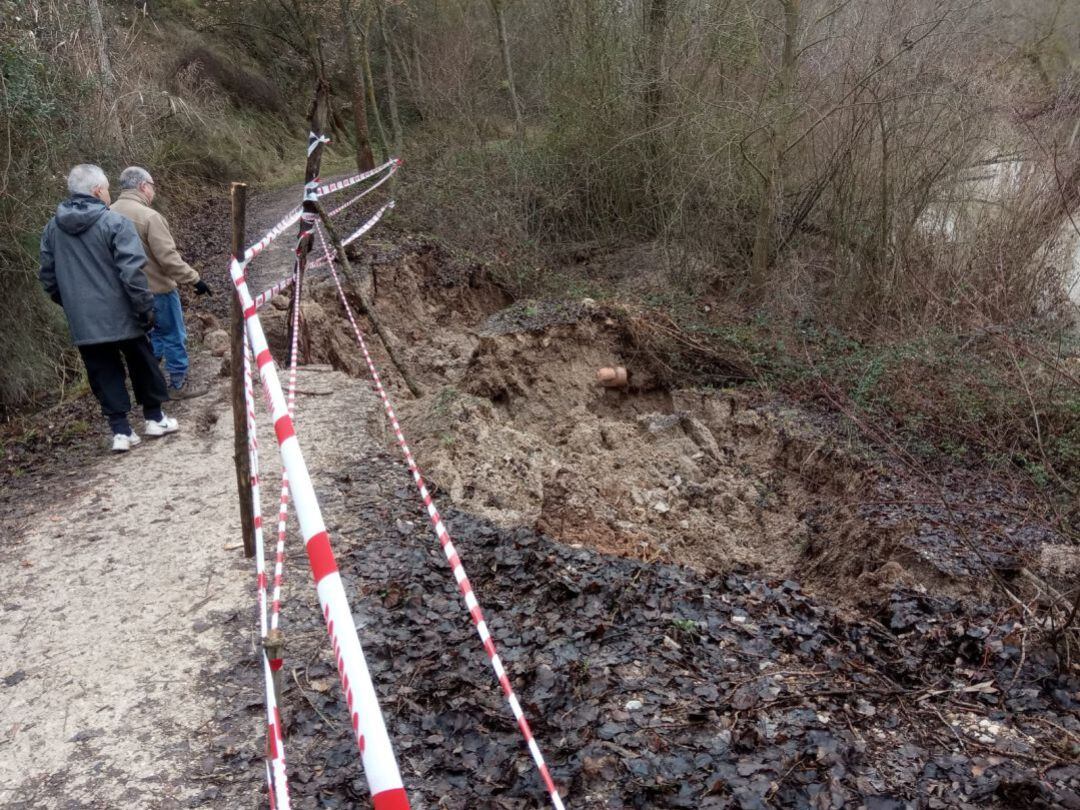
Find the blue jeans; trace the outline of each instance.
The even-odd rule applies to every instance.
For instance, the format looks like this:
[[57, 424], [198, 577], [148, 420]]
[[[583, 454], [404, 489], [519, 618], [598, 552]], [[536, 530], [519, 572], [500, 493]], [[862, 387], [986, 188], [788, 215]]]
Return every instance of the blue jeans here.
[[155, 357], [159, 360], [164, 359], [171, 387], [178, 387], [182, 384], [187, 374], [189, 362], [186, 346], [187, 335], [178, 292], [174, 289], [170, 293], [154, 294], [155, 324], [150, 336]]

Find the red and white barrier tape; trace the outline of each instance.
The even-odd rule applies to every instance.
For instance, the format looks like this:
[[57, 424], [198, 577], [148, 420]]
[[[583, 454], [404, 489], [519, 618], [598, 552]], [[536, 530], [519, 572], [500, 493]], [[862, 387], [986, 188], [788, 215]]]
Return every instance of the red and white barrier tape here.
[[[313, 191], [318, 198], [350, 187], [390, 169], [388, 177], [400, 167], [401, 161], [395, 158], [371, 170], [361, 173], [327, 184], [314, 187]], [[289, 212], [282, 220], [269, 229], [265, 235], [245, 250], [244, 261], [248, 262], [268, 247], [272, 242], [300, 219], [302, 211], [301, 207], [297, 207]], [[364, 195], [359, 196], [344, 206], [334, 210], [336, 213], [353, 204]], [[373, 188], [385, 181], [383, 177]]]
[[435, 505], [404, 436], [389, 397], [381, 381], [342, 285], [321, 227], [317, 223], [316, 230], [345, 310], [372, 378], [373, 387], [380, 398], [400, 448], [428, 513], [436, 536], [440, 543], [492, 667], [550, 797], [552, 805], [558, 810], [565, 809], [562, 800], [514, 691], [489, 631], [483, 613], [451, 539]]
[[381, 178], [362, 192], [336, 208], [328, 212], [329, 217], [335, 216], [351, 207], [364, 197], [378, 188], [392, 177], [397, 171], [401, 164], [399, 161], [393, 163], [391, 169]]
[[[279, 627], [281, 604], [281, 587], [283, 579], [289, 496], [288, 472], [283, 469], [281, 479], [281, 487], [278, 520], [278, 541], [276, 550], [272, 597], [271, 598], [271, 629], [275, 631]], [[294, 301], [287, 395], [287, 409], [290, 416], [295, 418], [296, 391], [299, 337], [300, 325], [299, 321], [302, 290], [302, 280], [297, 272], [295, 276]], [[270, 661], [272, 670], [280, 669], [282, 663], [280, 659]]]
[[[243, 351], [246, 415], [249, 439], [249, 457], [251, 468], [251, 484], [254, 518], [258, 605], [260, 624], [260, 638], [265, 641], [267, 634], [267, 615], [266, 604], [267, 588], [263, 535], [257, 430], [250, 356], [250, 345], [245, 332], [243, 343]], [[277, 705], [270, 663], [264, 646], [260, 652], [264, 672], [265, 702], [267, 717], [267, 750], [266, 759], [270, 804], [277, 810], [289, 810], [290, 802], [285, 763], [285, 752], [279, 709]]]
[[383, 206], [368, 220], [359, 228], [343, 240], [343, 246], [347, 246], [368, 232], [374, 225], [378, 223], [387, 211], [394, 208], [396, 204], [395, 200], [390, 200]]
[[[396, 204], [392, 199], [381, 208], [358, 229], [343, 240], [343, 246], [350, 244], [373, 228], [381, 219], [387, 210], [394, 208]], [[326, 257], [311, 262], [308, 266], [310, 268], [320, 268], [329, 265], [332, 267], [334, 261], [328, 252]], [[322, 238], [321, 226], [319, 229], [320, 238]]]
[[[295, 416], [296, 387], [302, 288], [301, 256], [304, 240], [310, 233], [311, 215], [306, 213], [302, 215], [303, 226], [298, 234], [296, 252], [291, 282], [293, 286], [291, 333], [287, 403], [287, 412], [290, 418]], [[281, 587], [283, 579], [289, 496], [289, 482], [287, 470], [283, 467], [279, 500], [278, 523], [278, 536], [275, 557], [270, 626], [273, 631], [279, 629], [281, 605]], [[270, 669], [275, 672], [281, 669], [284, 661], [280, 658], [270, 659]], [[305, 199], [309, 196], [312, 183], [305, 186]], [[309, 142], [309, 154], [320, 141], [316, 140], [313, 146]], [[317, 138], [312, 132], [310, 138]], [[329, 138], [322, 141], [329, 142]]]
[[381, 173], [392, 167], [396, 170], [403, 162], [398, 158], [392, 158], [385, 163], [370, 170], [317, 187], [316, 192], [319, 197], [327, 196], [355, 185]]
[[288, 475], [291, 493], [328, 632], [332, 643], [353, 728], [376, 810], [408, 810], [409, 803], [370, 675], [315, 492], [295, 431], [278, 375], [244, 273], [246, 264], [234, 259], [230, 262], [230, 275], [241, 303], [247, 333], [254, 351], [264, 391], [269, 403], [284, 469]]
[[299, 207], [289, 212], [284, 219], [275, 225], [259, 240], [246, 249], [244, 256], [244, 261], [249, 261], [259, 254], [271, 244], [274, 240], [299, 220], [301, 214], [301, 210]]
[[254, 297], [254, 303], [257, 309], [261, 308], [269, 301], [278, 294], [286, 289], [294, 283], [296, 277], [295, 274], [281, 281]]

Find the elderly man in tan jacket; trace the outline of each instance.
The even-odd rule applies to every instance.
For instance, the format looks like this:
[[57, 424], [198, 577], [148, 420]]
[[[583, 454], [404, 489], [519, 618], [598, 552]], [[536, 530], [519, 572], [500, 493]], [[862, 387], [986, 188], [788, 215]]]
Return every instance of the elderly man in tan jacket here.
[[141, 240], [147, 259], [144, 270], [154, 297], [155, 323], [150, 335], [154, 353], [158, 360], [164, 359], [169, 378], [169, 396], [174, 399], [198, 395], [187, 382], [189, 363], [186, 347], [186, 332], [177, 285], [190, 282], [198, 295], [211, 294], [210, 289], [195, 270], [186, 263], [179, 254], [165, 218], [151, 206], [155, 196], [155, 184], [148, 170], [135, 166], [124, 169], [119, 178], [121, 195], [110, 208], [132, 221]]

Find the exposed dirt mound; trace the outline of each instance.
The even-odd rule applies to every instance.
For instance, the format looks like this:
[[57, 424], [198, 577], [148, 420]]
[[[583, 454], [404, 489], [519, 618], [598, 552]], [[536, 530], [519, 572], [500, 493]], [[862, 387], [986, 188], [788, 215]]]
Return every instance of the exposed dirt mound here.
[[625, 391], [600, 388], [594, 380], [597, 367], [633, 363], [620, 346], [621, 327], [610, 319], [588, 318], [535, 333], [483, 334], [459, 384], [449, 386], [406, 409], [432, 474], [459, 504], [502, 523], [532, 525], [563, 540], [635, 556], [679, 561], [714, 570], [740, 565], [790, 567], [809, 538], [807, 519], [823, 486], [830, 496], [861, 485], [857, 473], [813, 467], [814, 438], [790, 439], [799, 428], [787, 414], [769, 418], [746, 406], [745, 398], [733, 391], [709, 394], [651, 388], [648, 371], [632, 375], [638, 386]]
[[[877, 600], [899, 582], [954, 594], [984, 588], [988, 565], [1009, 575], [1026, 563], [1035, 569], [1040, 546], [1061, 540], [1022, 508], [1026, 500], [972, 474], [956, 473], [942, 493], [843, 445], [835, 425], [737, 388], [697, 389], [669, 388], [670, 371], [642, 341], [632, 318], [589, 301], [521, 301], [513, 303], [482, 269], [422, 240], [368, 243], [356, 263], [360, 281], [427, 394], [416, 402], [400, 387], [395, 398], [415, 452], [428, 477], [461, 507], [506, 526], [528, 525], [566, 542], [642, 559], [688, 564], [707, 573], [745, 566], [798, 577], [812, 588], [831, 589], [843, 599]], [[363, 377], [367, 373], [331, 282], [314, 275], [304, 313], [311, 331], [312, 359]], [[287, 300], [265, 317], [277, 355], [284, 356]], [[606, 389], [595, 382], [598, 368], [622, 365], [630, 371], [628, 386]], [[391, 389], [398, 384], [376, 339], [370, 342]]]
[[[398, 242], [364, 241], [364, 253], [351, 255], [357, 285], [375, 307], [403, 359], [428, 383], [459, 377], [478, 340], [470, 330], [472, 324], [511, 303], [508, 295], [487, 277], [481, 266], [457, 258], [438, 245], [416, 239], [404, 238]], [[302, 308], [307, 334], [307, 357], [310, 362], [327, 363], [354, 376], [367, 376], [367, 370], [348, 322], [344, 317], [337, 288], [325, 269], [312, 271], [305, 283], [307, 291]], [[290, 296], [281, 293], [260, 315], [275, 357], [285, 358]], [[385, 382], [393, 389], [399, 382], [377, 337], [369, 342], [379, 368], [386, 368]], [[360, 301], [347, 283], [354, 312], [361, 313]]]

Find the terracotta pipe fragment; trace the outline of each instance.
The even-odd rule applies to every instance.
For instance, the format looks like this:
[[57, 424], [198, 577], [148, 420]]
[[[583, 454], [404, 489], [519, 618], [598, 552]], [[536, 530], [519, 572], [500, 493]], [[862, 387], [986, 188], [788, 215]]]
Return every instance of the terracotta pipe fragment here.
[[600, 368], [597, 372], [597, 382], [604, 387], [611, 388], [625, 387], [628, 382], [628, 373], [625, 367], [618, 366], [616, 367], [606, 367]]

